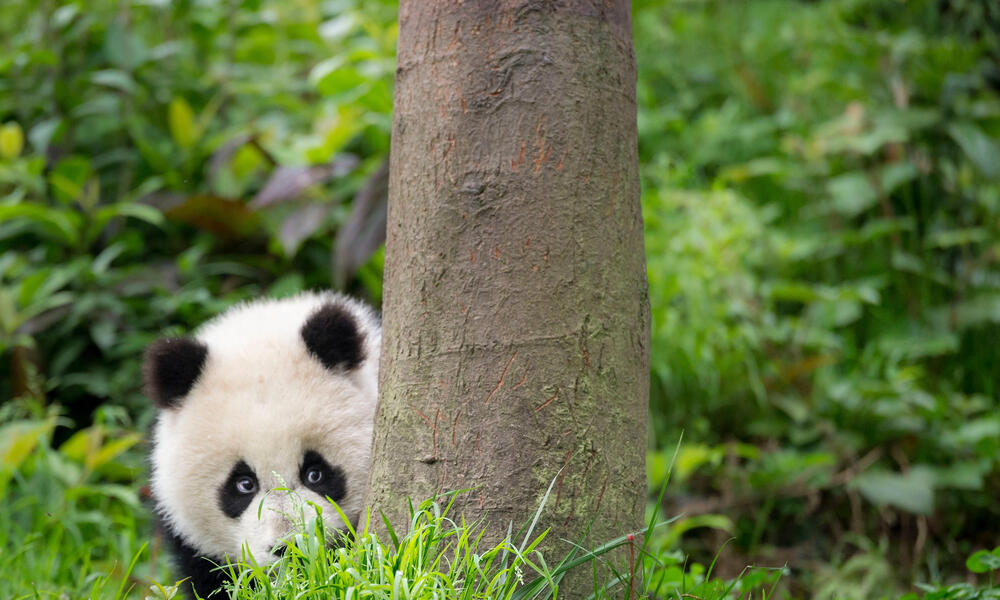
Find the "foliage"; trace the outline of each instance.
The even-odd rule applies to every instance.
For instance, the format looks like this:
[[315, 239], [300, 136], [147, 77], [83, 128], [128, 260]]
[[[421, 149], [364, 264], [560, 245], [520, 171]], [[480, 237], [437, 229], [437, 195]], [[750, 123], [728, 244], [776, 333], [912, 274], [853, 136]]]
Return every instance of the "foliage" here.
[[[384, 520], [381, 538], [369, 517], [359, 532], [324, 532], [320, 506], [298, 503], [297, 532], [288, 538], [284, 558], [264, 568], [251, 558], [222, 567], [232, 576], [231, 598], [246, 600], [261, 598], [441, 598], [522, 600], [554, 597], [563, 573], [572, 568], [585, 569], [615, 548], [628, 546], [629, 564], [612, 569], [612, 575], [595, 588], [595, 599], [619, 597], [621, 586], [635, 580], [639, 598], [689, 593], [705, 599], [742, 598], [758, 590], [768, 591], [780, 572], [750, 571], [731, 582], [711, 576], [711, 567], [688, 563], [679, 551], [658, 557], [647, 554], [630, 533], [592, 550], [572, 549], [564, 560], [550, 566], [535, 549], [546, 533], [532, 537], [533, 527], [522, 531], [496, 546], [484, 549], [482, 525], [453, 520], [447, 496], [412, 506], [409, 523], [393, 526]], [[55, 597], [124, 598], [179, 598], [183, 581], [167, 585], [166, 558], [155, 542], [150, 552], [146, 535], [149, 513], [141, 507], [136, 489], [130, 485], [142, 468], [139, 456], [128, 451], [141, 437], [103, 413], [98, 423], [79, 431], [55, 449], [51, 443], [53, 429], [61, 422], [59, 416], [19, 403], [8, 405], [0, 419], [0, 500], [7, 509], [0, 512], [0, 567], [7, 576], [0, 578], [0, 593], [5, 598]]]
[[236, 600], [251, 600], [276, 597], [313, 598], [459, 599], [516, 600], [556, 598], [563, 575], [573, 569], [588, 568], [596, 561], [605, 562], [608, 551], [628, 546], [630, 564], [612, 570], [606, 581], [601, 580], [596, 569], [594, 599], [678, 597], [686, 593], [710, 600], [747, 597], [758, 590], [765, 594], [780, 572], [750, 571], [730, 583], [713, 577], [700, 564], [686, 568], [676, 553], [663, 562], [651, 556], [640, 558], [641, 548], [636, 536], [629, 533], [592, 550], [573, 549], [563, 560], [551, 567], [536, 548], [547, 532], [532, 538], [532, 527], [489, 548], [484, 548], [482, 525], [453, 520], [451, 513], [454, 494], [411, 505], [408, 524], [394, 526], [383, 518], [378, 528], [369, 517], [358, 532], [324, 532], [320, 506], [299, 504], [296, 520], [298, 532], [289, 538], [284, 556], [271, 566], [261, 567], [250, 557], [223, 567], [231, 580], [229, 595]]
[[[640, 563], [657, 591], [717, 597], [767, 589], [778, 571], [742, 572], [746, 564], [789, 566], [777, 588], [794, 596], [868, 597], [906, 591], [929, 598], [996, 598], [991, 560], [974, 551], [994, 544], [1000, 470], [1000, 275], [1000, 5], [991, 0], [767, 0], [638, 0], [632, 4], [639, 74], [639, 136], [653, 329], [651, 484], [665, 480], [678, 431], [686, 431], [665, 509], [679, 517], [651, 535]], [[379, 205], [385, 189], [395, 36], [395, 6], [391, 0], [6, 0], [0, 26], [0, 399], [17, 398], [0, 418], [0, 540], [0, 595], [115, 597], [133, 558], [137, 575], [165, 582], [162, 559], [147, 561], [148, 514], [135, 498], [143, 477], [135, 431], [146, 431], [152, 414], [139, 390], [140, 353], [155, 336], [186, 331], [243, 298], [335, 285], [380, 300]], [[460, 524], [437, 542], [475, 541]], [[285, 567], [308, 577], [314, 563]], [[365, 545], [345, 550], [359, 560]]]
[[925, 600], [995, 600], [1000, 598], [1000, 546], [991, 551], [985, 550], [980, 550], [972, 554], [966, 561], [967, 568], [973, 573], [988, 574], [988, 584], [980, 588], [965, 582], [948, 585], [936, 585], [919, 584], [922, 594], [911, 593], [903, 596], [902, 600], [916, 600], [921, 597]]
[[62, 420], [52, 412], [26, 411], [21, 404], [7, 404], [0, 415], [0, 502], [4, 507], [0, 515], [0, 595], [5, 598], [56, 597], [125, 598], [139, 577], [162, 576], [166, 573], [149, 561], [147, 528], [149, 517], [131, 483], [142, 469], [140, 457], [126, 451], [140, 440], [140, 435], [116, 422], [112, 411], [103, 411], [97, 423], [76, 433], [56, 449], [51, 446], [52, 431]]
[[[678, 459], [687, 501], [668, 506], [692, 516], [725, 514], [715, 525], [732, 533], [739, 554], [787, 560], [792, 567], [791, 590], [817, 593], [825, 577], [839, 596], [881, 596], [888, 582], [958, 572], [952, 558], [990, 541], [992, 523], [1000, 521], [995, 491], [1000, 480], [1000, 362], [994, 341], [1000, 329], [1000, 96], [1000, 41], [997, 3], [863, 0], [747, 2], [644, 2], [636, 7], [636, 40], [640, 74], [640, 147], [653, 323], [653, 410], [657, 440], [671, 439], [683, 428], [690, 443]], [[851, 547], [830, 578], [806, 564]], [[852, 572], [877, 584], [847, 593]], [[721, 539], [717, 530], [701, 536], [710, 554]], [[849, 530], [858, 543], [840, 545]]]
[[[392, 5], [354, 2], [205, 2], [7, 1], [0, 17], [0, 224], [0, 352], [13, 357], [0, 368], [0, 396], [49, 395], [83, 425], [94, 409], [108, 402], [128, 407], [144, 424], [148, 415], [138, 389], [138, 356], [151, 338], [168, 327], [189, 329], [237, 300], [267, 292], [278, 295], [330, 284], [330, 234], [350, 215], [343, 203], [359, 189], [387, 151], [395, 29]], [[377, 279], [370, 286], [377, 300]]]
[[[289, 539], [284, 557], [269, 567], [259, 567], [249, 556], [246, 561], [227, 567], [233, 579], [232, 597], [247, 600], [283, 596], [303, 598], [360, 598], [374, 595], [387, 598], [464, 598], [473, 599], [514, 598], [525, 569], [541, 569], [527, 558], [540, 538], [521, 551], [507, 542], [485, 550], [481, 549], [482, 529], [453, 521], [450, 515], [450, 503], [444, 506], [433, 499], [411, 508], [409, 524], [395, 524], [404, 533], [400, 536], [388, 521], [384, 521], [386, 543], [381, 542], [370, 517], [353, 539], [345, 532], [324, 532], [321, 519], [322, 509], [317, 505], [299, 506], [297, 518], [300, 532]], [[309, 519], [306, 514], [312, 510], [316, 511]]]

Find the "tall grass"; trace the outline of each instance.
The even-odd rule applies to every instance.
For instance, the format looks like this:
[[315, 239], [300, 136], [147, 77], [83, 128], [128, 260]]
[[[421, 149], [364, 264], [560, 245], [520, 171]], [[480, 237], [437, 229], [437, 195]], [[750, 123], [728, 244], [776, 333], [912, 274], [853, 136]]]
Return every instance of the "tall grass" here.
[[[551, 491], [551, 485], [530, 521], [514, 534], [512, 523], [504, 540], [494, 545], [484, 543], [486, 529], [482, 522], [470, 523], [451, 512], [458, 491], [411, 505], [405, 529], [389, 522], [382, 514], [374, 523], [370, 512], [358, 530], [326, 531], [323, 526], [321, 506], [299, 502], [294, 520], [299, 531], [286, 540], [287, 550], [279, 561], [264, 568], [249, 558], [225, 567], [233, 583], [226, 589], [233, 600], [376, 598], [391, 600], [542, 600], [559, 598], [562, 579], [571, 571], [588, 568], [593, 578], [593, 592], [587, 600], [696, 597], [704, 599], [747, 598], [756, 591], [761, 598], [773, 595], [774, 586], [782, 573], [781, 569], [748, 569], [732, 581], [711, 578], [712, 570], [677, 562], [674, 556], [656, 556], [649, 551], [655, 529], [675, 521], [661, 519], [654, 508], [646, 529], [627, 533], [589, 550], [566, 539], [567, 553], [559, 560], [547, 559], [536, 549], [549, 532], [534, 533]], [[670, 465], [656, 506], [661, 500], [669, 477]], [[340, 512], [343, 522], [350, 521]]]
[[[287, 599], [484, 600], [523, 600], [561, 598], [560, 583], [571, 569], [589, 571], [593, 578], [593, 600], [609, 598], [742, 598], [755, 589], [765, 591], [781, 573], [774, 571], [749, 571], [731, 582], [712, 576], [711, 569], [687, 562], [685, 557], [671, 548], [653, 550], [654, 529], [672, 525], [651, 512], [649, 526], [589, 549], [566, 539], [564, 557], [542, 556], [537, 545], [550, 534], [534, 530], [548, 494], [531, 520], [518, 532], [511, 526], [505, 539], [496, 544], [485, 543], [485, 525], [451, 513], [455, 491], [411, 506], [408, 522], [392, 524], [381, 515], [365, 519], [357, 530], [328, 531], [323, 528], [322, 511], [338, 508], [301, 503], [293, 520], [299, 525], [287, 541], [286, 555], [273, 565], [262, 566], [249, 557], [218, 567], [230, 575], [228, 587], [210, 597], [240, 600]], [[175, 581], [153, 532], [149, 508], [139, 499], [138, 482], [142, 480], [142, 453], [132, 446], [140, 439], [135, 434], [104, 419], [54, 447], [53, 434], [62, 421], [55, 413], [16, 411], [8, 407], [0, 413], [0, 599], [89, 598], [100, 600], [135, 598], [181, 598], [185, 583]]]
[[[282, 598], [308, 600], [376, 598], [390, 600], [543, 600], [567, 597], [559, 593], [563, 576], [575, 569], [590, 569], [595, 581], [590, 600], [695, 597], [707, 599], [742, 598], [759, 589], [762, 597], [769, 596], [781, 570], [749, 570], [731, 582], [711, 578], [711, 569], [700, 579], [689, 574], [678, 582], [671, 580], [667, 563], [646, 552], [641, 541], [650, 531], [628, 533], [590, 550], [571, 543], [563, 560], [546, 559], [536, 548], [547, 532], [532, 539], [529, 531], [518, 545], [519, 535], [511, 536], [494, 545], [484, 543], [483, 523], [472, 523], [451, 514], [454, 493], [412, 506], [406, 528], [395, 528], [384, 518], [374, 523], [370, 515], [357, 531], [327, 531], [323, 529], [320, 507], [310, 504], [302, 514], [316, 511], [308, 518], [299, 516], [301, 531], [287, 540], [287, 550], [281, 560], [264, 568], [248, 558], [225, 568], [233, 581], [226, 589], [233, 600], [267, 600]], [[615, 564], [610, 551], [626, 546], [624, 564]]]
[[81, 598], [116, 599], [126, 597], [133, 588], [151, 576], [165, 577], [166, 572], [150, 559], [148, 545], [151, 529], [149, 512], [142, 506], [132, 482], [137, 467], [129, 468], [122, 455], [138, 438], [133, 434], [121, 434], [107, 425], [95, 425], [72, 436], [55, 450], [51, 445], [51, 436], [60, 421], [53, 413], [39, 418], [12, 415], [9, 406], [0, 417], [0, 598]]

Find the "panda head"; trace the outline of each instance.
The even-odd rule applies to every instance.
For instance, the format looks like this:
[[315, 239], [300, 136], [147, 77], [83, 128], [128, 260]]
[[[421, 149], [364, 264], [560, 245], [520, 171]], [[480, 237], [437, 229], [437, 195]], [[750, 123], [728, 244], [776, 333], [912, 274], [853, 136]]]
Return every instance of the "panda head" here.
[[328, 529], [345, 526], [326, 498], [334, 500], [349, 519], [359, 517], [368, 476], [381, 332], [376, 315], [367, 307], [344, 296], [329, 294], [305, 294], [289, 299], [251, 303], [233, 309], [205, 325], [191, 338], [160, 339], [147, 350], [144, 367], [145, 389], [158, 408], [151, 459], [153, 493], [158, 510], [171, 532], [200, 554], [219, 560], [241, 557], [245, 547], [261, 565], [275, 561], [279, 541], [292, 531], [296, 506], [292, 494], [323, 507], [322, 516]]

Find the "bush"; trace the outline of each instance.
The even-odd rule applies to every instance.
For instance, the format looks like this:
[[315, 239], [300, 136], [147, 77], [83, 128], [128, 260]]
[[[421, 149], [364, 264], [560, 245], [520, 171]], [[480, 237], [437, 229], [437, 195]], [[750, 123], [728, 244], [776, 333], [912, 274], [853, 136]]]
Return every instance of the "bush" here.
[[[668, 505], [691, 515], [721, 513], [740, 554], [788, 559], [793, 568], [792, 589], [812, 589], [810, 561], [840, 553], [884, 557], [881, 581], [865, 595], [885, 593], [885, 578], [945, 578], [961, 571], [955, 559], [991, 541], [988, 524], [1000, 520], [992, 492], [1000, 479], [1000, 396], [995, 339], [1000, 327], [997, 244], [1000, 234], [1000, 100], [997, 93], [998, 41], [995, 2], [954, 3], [829, 0], [813, 2], [641, 4], [635, 22], [640, 75], [640, 142], [653, 318], [653, 411], [658, 440], [670, 440], [683, 428], [689, 442], [677, 462], [688, 500]], [[721, 538], [705, 536], [706, 553], [714, 552]]]
[[[686, 515], [657, 533], [651, 543], [665, 579], [699, 585], [710, 579], [687, 565], [686, 550], [729, 582], [749, 563], [791, 566], [780, 584], [796, 595], [878, 595], [924, 580], [959, 596], [988, 589], [948, 587], [967, 573], [960, 559], [988, 546], [1000, 514], [993, 493], [1000, 485], [1000, 305], [1000, 10], [992, 0], [841, 0], [744, 2], [643, 0], [634, 2], [641, 168], [653, 326], [651, 483], [663, 481], [678, 434], [686, 432], [666, 509]], [[206, 1], [8, 0], [0, 18], [0, 398], [17, 398], [4, 418], [3, 492], [17, 518], [2, 522], [3, 558], [19, 562], [35, 555], [6, 551], [23, 538], [45, 561], [19, 568], [44, 592], [81, 594], [94, 581], [50, 557], [89, 557], [95, 572], [122, 574], [149, 530], [138, 496], [140, 453], [132, 448], [90, 471], [83, 448], [132, 443], [153, 417], [139, 389], [140, 352], [155, 336], [184, 332], [243, 298], [335, 285], [379, 301], [381, 293], [380, 239], [396, 28], [391, 0]], [[58, 493], [80, 498], [79, 511], [58, 504]]]

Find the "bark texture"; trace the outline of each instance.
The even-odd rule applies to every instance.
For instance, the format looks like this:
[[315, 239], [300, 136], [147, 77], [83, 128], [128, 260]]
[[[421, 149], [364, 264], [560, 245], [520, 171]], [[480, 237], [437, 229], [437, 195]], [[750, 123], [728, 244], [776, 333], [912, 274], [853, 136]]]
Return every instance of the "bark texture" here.
[[544, 556], [553, 565], [572, 548], [559, 538], [579, 541], [593, 521], [587, 544], [594, 545], [641, 527], [646, 486], [644, 469], [647, 432], [649, 311], [638, 181], [634, 58], [629, 1], [540, 0], [448, 1], [402, 0], [391, 158], [380, 391], [368, 505], [384, 511], [395, 522], [405, 522], [407, 496], [419, 501], [437, 492], [476, 487], [458, 500], [459, 510], [471, 518], [486, 516], [493, 542], [530, 519], [553, 478], [559, 474], [536, 533], [551, 527]]

